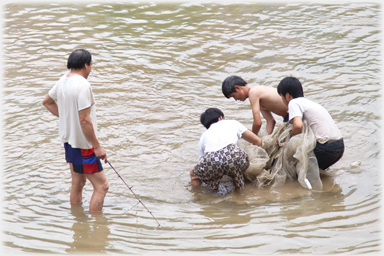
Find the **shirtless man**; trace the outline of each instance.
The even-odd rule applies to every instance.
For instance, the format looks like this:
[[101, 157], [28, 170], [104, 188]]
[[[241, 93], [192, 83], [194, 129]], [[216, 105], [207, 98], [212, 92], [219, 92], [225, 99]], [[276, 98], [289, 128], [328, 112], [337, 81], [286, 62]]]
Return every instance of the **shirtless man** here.
[[245, 101], [248, 97], [252, 108], [253, 120], [252, 132], [257, 135], [261, 127], [262, 123], [261, 119], [260, 112], [266, 120], [267, 122], [266, 130], [269, 135], [272, 134], [274, 127], [276, 122], [272, 115], [274, 113], [284, 118], [284, 122], [288, 122], [288, 110], [287, 105], [283, 102], [281, 96], [277, 93], [277, 89], [272, 87], [266, 86], [249, 86], [241, 77], [237, 76], [230, 76], [225, 79], [222, 84], [222, 91], [225, 97], [229, 98], [233, 97], [236, 101], [237, 100]]

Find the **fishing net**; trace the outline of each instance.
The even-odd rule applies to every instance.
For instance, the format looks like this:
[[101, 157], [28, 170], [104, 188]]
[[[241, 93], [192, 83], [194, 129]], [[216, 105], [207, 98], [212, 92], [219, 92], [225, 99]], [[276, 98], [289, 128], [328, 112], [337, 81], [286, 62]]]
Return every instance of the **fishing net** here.
[[291, 138], [290, 133], [292, 129], [292, 124], [286, 123], [280, 125], [272, 135], [263, 137], [263, 143], [262, 148], [248, 143], [243, 140], [239, 141], [239, 146], [249, 155], [250, 165], [244, 174], [245, 178], [259, 188], [270, 185], [272, 189], [283, 185], [287, 179], [297, 179], [303, 188], [321, 190], [322, 186], [317, 160], [313, 152], [316, 145], [316, 139], [312, 131], [305, 120], [303, 123], [303, 132]]

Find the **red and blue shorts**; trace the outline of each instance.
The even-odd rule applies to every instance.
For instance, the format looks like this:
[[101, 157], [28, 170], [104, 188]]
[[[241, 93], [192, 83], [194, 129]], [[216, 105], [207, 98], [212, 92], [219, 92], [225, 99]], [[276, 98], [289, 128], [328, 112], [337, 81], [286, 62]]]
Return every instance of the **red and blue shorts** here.
[[100, 161], [96, 156], [93, 148], [89, 149], [72, 148], [68, 143], [64, 143], [66, 162], [68, 163], [72, 163], [74, 171], [74, 172], [82, 174], [91, 174], [95, 173], [100, 172], [104, 169], [103, 168]]

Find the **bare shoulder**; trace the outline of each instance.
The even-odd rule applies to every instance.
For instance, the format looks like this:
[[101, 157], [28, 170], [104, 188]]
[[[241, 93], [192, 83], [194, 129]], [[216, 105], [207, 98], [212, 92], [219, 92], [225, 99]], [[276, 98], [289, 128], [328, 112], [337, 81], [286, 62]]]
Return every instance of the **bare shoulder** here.
[[249, 96], [252, 97], [259, 97], [260, 94], [264, 92], [264, 88], [263, 87], [265, 86], [250, 86], [249, 92]]
[[260, 99], [273, 97], [278, 96], [277, 91], [277, 89], [273, 87], [260, 85], [258, 86], [252, 86], [250, 90], [249, 91], [249, 97], [258, 98]]

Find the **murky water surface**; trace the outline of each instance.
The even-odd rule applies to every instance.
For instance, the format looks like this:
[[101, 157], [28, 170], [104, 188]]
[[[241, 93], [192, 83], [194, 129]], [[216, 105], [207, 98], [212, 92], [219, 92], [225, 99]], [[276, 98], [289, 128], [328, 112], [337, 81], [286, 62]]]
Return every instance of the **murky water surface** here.
[[[301, 253], [327, 254], [331, 253], [374, 254], [381, 250], [381, 222], [380, 218], [381, 182], [380, 175], [381, 131], [380, 6], [374, 3], [322, 4], [298, 4], [286, 3], [270, 5], [266, 3], [224, 4], [190, 2], [186, 3], [86, 4], [7, 4], [4, 8], [3, 150], [3, 249], [10, 255], [21, 253], [65, 253], [147, 254], [207, 252], [217, 254], [243, 254], [247, 255]], [[324, 178], [324, 192], [312, 192], [301, 188], [297, 182], [289, 182], [278, 190], [258, 189], [247, 184], [244, 190], [221, 195], [210, 192], [206, 187], [191, 188], [188, 171], [197, 161], [197, 143], [204, 128], [199, 122], [199, 116], [207, 107], [218, 107], [231, 119], [237, 119], [251, 129], [252, 117], [249, 101], [241, 102], [226, 99], [221, 92], [221, 83], [228, 75], [240, 75], [251, 85], [276, 86], [281, 79], [289, 75], [297, 76], [304, 85], [305, 96], [323, 105], [333, 116], [344, 136], [346, 147], [345, 155], [333, 168], [345, 171], [335, 178]], [[70, 174], [58, 136], [58, 120], [42, 106], [41, 101], [48, 91], [66, 70], [66, 57], [76, 48], [86, 48], [93, 54], [93, 69], [89, 79], [94, 91], [98, 107], [99, 137], [108, 154], [108, 159], [160, 222], [160, 228], [145, 209], [141, 206], [109, 166], [104, 166], [110, 185], [102, 215], [89, 215], [88, 207], [92, 189], [89, 182], [85, 188], [83, 206], [71, 207], [69, 203]], [[283, 122], [280, 117], [276, 117], [278, 124]]]

